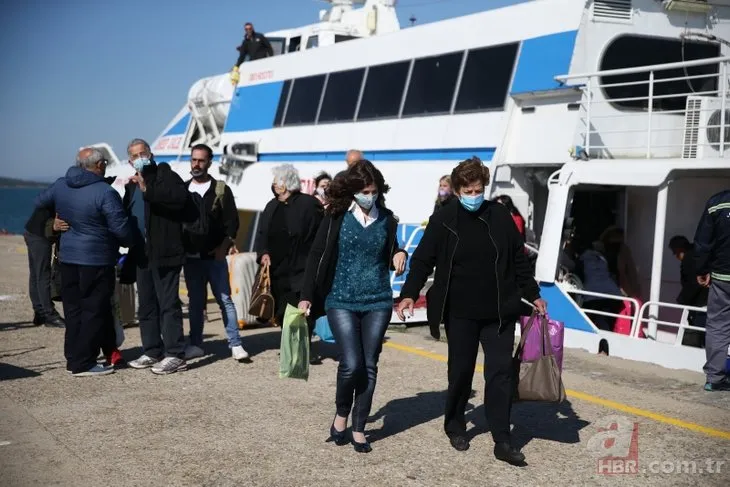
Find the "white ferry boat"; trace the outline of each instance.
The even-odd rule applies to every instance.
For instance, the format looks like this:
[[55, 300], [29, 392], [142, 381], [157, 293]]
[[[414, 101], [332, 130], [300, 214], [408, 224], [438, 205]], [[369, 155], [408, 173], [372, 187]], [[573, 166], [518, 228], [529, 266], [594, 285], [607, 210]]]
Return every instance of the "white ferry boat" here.
[[[566, 322], [566, 346], [596, 351], [602, 338], [608, 342], [611, 355], [699, 371], [704, 363], [704, 350], [681, 345], [689, 309], [673, 303], [679, 289], [679, 263], [666, 250], [670, 236], [681, 233], [691, 239], [707, 197], [730, 186], [730, 0], [538, 0], [400, 30], [393, 0], [329, 0], [332, 9], [321, 12], [318, 24], [267, 33], [277, 55], [240, 65], [240, 82], [233, 87], [228, 73], [201, 79], [193, 85], [183, 106], [152, 144], [157, 162], [168, 162], [187, 180], [191, 145], [203, 142], [213, 147], [216, 163], [211, 174], [224, 178], [232, 188], [243, 219], [239, 247], [249, 249], [259, 213], [270, 198], [271, 167], [284, 162], [296, 165], [308, 189], [320, 170], [333, 174], [343, 169], [345, 151], [356, 147], [379, 166], [392, 188], [387, 200], [401, 221], [401, 238], [408, 251], [415, 250], [433, 206], [438, 180], [462, 160], [475, 155], [492, 165], [491, 195], [508, 194], [526, 219], [530, 246], [538, 252], [536, 275], [553, 318]], [[636, 261], [643, 290], [641, 299], [631, 299], [631, 335], [599, 330], [591, 319], [597, 312], [581, 308], [581, 296], [591, 295], [560, 271], [559, 259], [566, 236], [566, 221], [589, 243], [611, 224], [622, 227]], [[119, 191], [133, 170], [105, 144], [97, 144], [108, 151]], [[396, 296], [404, 279], [392, 279]], [[625, 302], [625, 297], [601, 296]]]

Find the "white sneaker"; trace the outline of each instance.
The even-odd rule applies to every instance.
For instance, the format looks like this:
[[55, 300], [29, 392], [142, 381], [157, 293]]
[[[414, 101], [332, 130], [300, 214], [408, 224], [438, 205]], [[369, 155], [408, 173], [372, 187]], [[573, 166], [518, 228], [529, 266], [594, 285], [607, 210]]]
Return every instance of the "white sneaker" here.
[[204, 356], [205, 354], [202, 348], [194, 345], [188, 345], [185, 349], [185, 360], [188, 360]]
[[159, 362], [159, 360], [153, 358], [146, 355], [142, 355], [142, 356], [135, 360], [129, 362], [129, 366], [135, 369], [143, 369], [148, 368], [153, 366]]
[[244, 360], [249, 358], [249, 354], [243, 347], [239, 345], [231, 348], [232, 356], [235, 360], [239, 361]]

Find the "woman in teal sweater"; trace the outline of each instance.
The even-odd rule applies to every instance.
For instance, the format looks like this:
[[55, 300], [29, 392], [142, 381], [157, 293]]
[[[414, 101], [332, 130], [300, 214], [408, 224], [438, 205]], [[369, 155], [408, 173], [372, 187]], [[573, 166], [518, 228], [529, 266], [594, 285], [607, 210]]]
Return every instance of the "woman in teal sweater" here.
[[407, 256], [406, 252], [399, 248], [397, 237], [397, 219], [385, 206], [384, 194], [389, 190], [380, 171], [370, 161], [362, 160], [353, 165], [344, 173], [337, 176], [328, 189], [329, 207], [315, 239], [308, 260], [299, 308], [308, 311], [316, 317], [326, 314], [335, 339], [342, 352], [337, 375], [336, 414], [329, 433], [337, 445], [347, 444], [345, 434], [348, 417], [352, 411], [352, 442], [356, 451], [366, 453], [372, 450], [364, 435], [364, 429], [371, 407], [377, 376], [377, 366], [384, 336], [392, 315], [393, 301], [389, 270], [394, 270], [398, 276], [404, 272]]

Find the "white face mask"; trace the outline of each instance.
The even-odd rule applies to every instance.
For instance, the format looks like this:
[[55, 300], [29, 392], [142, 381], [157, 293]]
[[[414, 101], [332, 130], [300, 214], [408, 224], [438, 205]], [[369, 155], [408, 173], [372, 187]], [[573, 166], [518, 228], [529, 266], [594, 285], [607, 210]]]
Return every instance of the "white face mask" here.
[[321, 187], [317, 187], [319, 188], [316, 188], [316, 193], [320, 198], [324, 198], [325, 196], [325, 189]]
[[360, 207], [366, 210], [370, 210], [374, 204], [377, 199], [378, 195], [377, 193], [369, 194], [371, 195], [366, 195], [362, 193], [358, 193], [353, 196], [355, 200]]

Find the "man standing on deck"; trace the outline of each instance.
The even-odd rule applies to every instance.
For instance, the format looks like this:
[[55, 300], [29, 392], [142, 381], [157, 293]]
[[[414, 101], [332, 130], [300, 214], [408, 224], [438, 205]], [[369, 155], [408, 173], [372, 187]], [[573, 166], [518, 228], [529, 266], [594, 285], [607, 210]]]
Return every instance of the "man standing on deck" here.
[[187, 368], [184, 356], [185, 342], [183, 328], [182, 305], [179, 296], [180, 274], [185, 258], [182, 236], [182, 224], [188, 198], [188, 191], [182, 179], [165, 163], [156, 163], [148, 143], [141, 139], [133, 139], [128, 146], [128, 160], [137, 172], [125, 187], [124, 207], [128, 212], [134, 235], [134, 244], [128, 254], [122, 273], [132, 272], [127, 267], [135, 265], [137, 287], [139, 298], [139, 324], [144, 355], [128, 364], [135, 369], [151, 368], [152, 373], [161, 375], [170, 374]]
[[247, 54], [250, 61], [252, 61], [268, 57], [274, 56], [273, 48], [267, 38], [262, 34], [255, 32], [253, 24], [249, 22], [244, 25], [245, 35], [241, 45], [237, 47], [239, 55], [231, 73], [231, 80], [234, 85], [237, 85], [239, 78], [239, 67], [245, 60]]
[[705, 345], [707, 361], [704, 368], [707, 378], [705, 391], [730, 391], [730, 378], [727, 373], [726, 366], [727, 356], [730, 345], [730, 190], [726, 190], [712, 196], [708, 201], [702, 215], [694, 238], [695, 262], [698, 283], [709, 288], [707, 308], [706, 339]]

